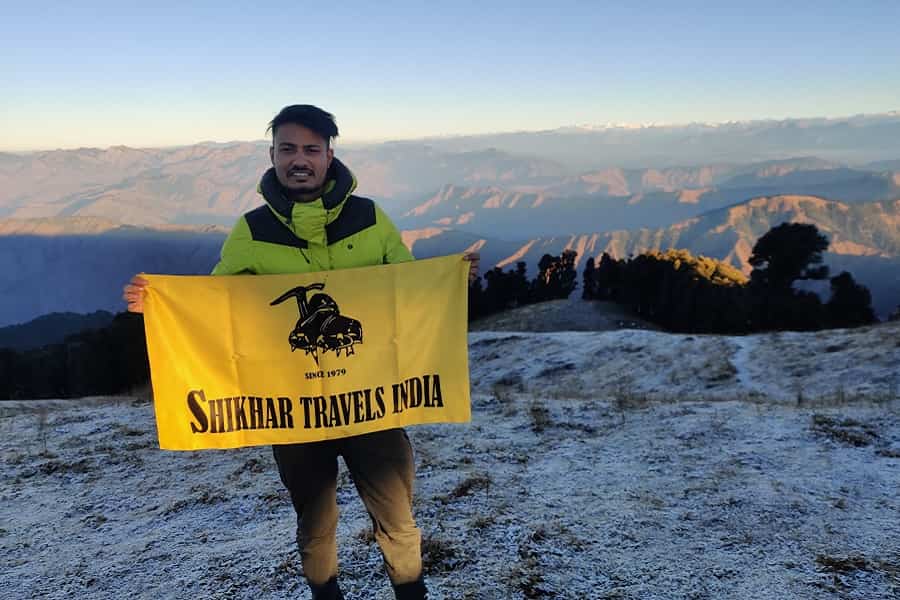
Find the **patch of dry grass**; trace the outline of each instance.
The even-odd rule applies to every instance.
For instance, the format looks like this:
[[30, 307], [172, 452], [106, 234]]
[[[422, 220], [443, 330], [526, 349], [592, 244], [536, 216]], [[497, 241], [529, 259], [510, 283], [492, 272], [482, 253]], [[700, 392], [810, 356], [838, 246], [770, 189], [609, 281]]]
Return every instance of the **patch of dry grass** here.
[[493, 479], [488, 475], [483, 473], [468, 477], [458, 484], [448, 495], [448, 499], [455, 499], [467, 496], [478, 490], [485, 490], [489, 489]]
[[492, 394], [497, 406], [501, 411], [503, 416], [510, 417], [515, 416], [518, 412], [515, 401], [514, 391], [515, 392], [514, 386], [502, 384], [498, 382], [492, 386]]
[[[38, 467], [38, 471], [44, 475], [70, 473], [85, 474], [95, 469], [96, 465], [92, 463], [87, 459], [82, 459], [75, 461], [49, 460], [43, 463]], [[30, 473], [23, 473], [26, 478]]]
[[823, 414], [814, 414], [812, 418], [812, 431], [818, 435], [846, 445], [861, 447], [872, 445], [878, 439], [879, 435], [873, 426], [851, 419], [837, 419]]
[[244, 473], [255, 474], [259, 474], [268, 473], [271, 469], [271, 467], [258, 458], [251, 458], [243, 462], [245, 463], [227, 476], [228, 480], [233, 481], [240, 478]]
[[357, 532], [355, 538], [364, 544], [369, 545], [375, 542], [374, 532], [371, 527], [367, 527]]
[[697, 375], [705, 381], [708, 387], [734, 379], [738, 372], [733, 363], [723, 353], [719, 355], [710, 356], [700, 367]]
[[422, 541], [422, 556], [423, 570], [427, 575], [431, 575], [452, 572], [469, 561], [461, 556], [458, 550], [452, 543], [445, 539], [434, 536], [427, 536]]
[[862, 571], [879, 573], [885, 577], [895, 586], [900, 585], [900, 555], [890, 559], [880, 558], [868, 558], [862, 555], [854, 554], [843, 556], [831, 556], [823, 554], [818, 554], [815, 559], [821, 571], [839, 575], [850, 575], [858, 571]]
[[226, 496], [220, 492], [211, 489], [205, 486], [196, 486], [191, 489], [192, 497], [177, 500], [170, 505], [162, 514], [167, 515], [179, 512], [189, 506], [197, 504], [210, 505], [218, 504], [227, 500]]
[[470, 524], [473, 529], [480, 530], [486, 529], [490, 527], [495, 524], [496, 520], [495, 516], [491, 514], [479, 516], [473, 519]]
[[580, 376], [569, 376], [558, 378], [552, 387], [543, 389], [542, 392], [548, 398], [559, 400], [589, 400], [594, 398], [597, 392], [596, 387], [585, 382]]
[[512, 565], [506, 578], [508, 586], [519, 591], [524, 599], [533, 599], [550, 598], [555, 595], [544, 588], [545, 584], [542, 567], [540, 561], [540, 554], [539, 545], [548, 538], [547, 531], [541, 526], [539, 526], [520, 543], [518, 553], [519, 560]]
[[137, 406], [144, 405], [152, 403], [154, 399], [152, 385], [148, 382], [144, 384], [134, 387], [128, 391], [127, 396], [132, 397], [132, 405]]
[[540, 433], [553, 425], [553, 423], [549, 411], [544, 404], [537, 400], [535, 400], [532, 404], [529, 411], [531, 420], [531, 427], [533, 432]]
[[612, 399], [612, 407], [617, 411], [621, 413], [632, 410], [638, 410], [646, 408], [651, 402], [650, 397], [646, 394], [635, 393], [630, 387], [623, 385], [614, 387]]

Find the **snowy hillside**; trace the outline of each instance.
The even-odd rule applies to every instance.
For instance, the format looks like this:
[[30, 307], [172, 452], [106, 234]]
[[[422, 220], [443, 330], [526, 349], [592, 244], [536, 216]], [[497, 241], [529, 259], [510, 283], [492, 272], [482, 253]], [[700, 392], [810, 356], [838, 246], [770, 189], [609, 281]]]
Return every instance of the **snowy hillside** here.
[[[470, 334], [473, 423], [409, 428], [418, 461], [416, 513], [425, 538], [425, 559], [432, 598], [491, 600], [529, 598], [600, 599], [738, 598], [745, 599], [897, 598], [900, 588], [900, 322], [857, 330], [736, 337], [676, 335], [643, 330], [531, 333], [477, 331]], [[66, 401], [0, 403], [0, 553], [3, 557], [2, 598], [307, 598], [294, 541], [294, 516], [268, 448], [176, 453], [157, 449], [151, 404], [139, 397]], [[362, 504], [342, 467], [339, 495], [341, 581], [348, 599], [392, 598]]]

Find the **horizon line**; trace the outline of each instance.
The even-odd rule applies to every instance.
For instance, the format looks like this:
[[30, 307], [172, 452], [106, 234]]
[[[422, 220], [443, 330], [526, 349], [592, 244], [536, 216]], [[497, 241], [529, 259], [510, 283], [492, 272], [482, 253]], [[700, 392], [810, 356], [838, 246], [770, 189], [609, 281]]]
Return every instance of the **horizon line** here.
[[[507, 130], [473, 133], [443, 133], [404, 138], [345, 138], [344, 144], [351, 146], [370, 146], [396, 143], [423, 142], [431, 140], [445, 140], [494, 136], [549, 133], [576, 130], [595, 132], [610, 130], [640, 131], [645, 129], [702, 126], [712, 128], [759, 123], [775, 123], [791, 121], [801, 122], [820, 121], [836, 121], [883, 117], [900, 117], [900, 108], [888, 111], [837, 116], [787, 117], [777, 117], [715, 121], [655, 122], [632, 123], [622, 122], [563, 124], [551, 129], [525, 129]], [[60, 146], [53, 148], [18, 148], [8, 149], [0, 148], [0, 154], [15, 154], [24, 155], [40, 153], [93, 150], [104, 151], [115, 149], [144, 150], [170, 150], [202, 145], [212, 145], [225, 146], [231, 145], [269, 143], [265, 137], [256, 139], [237, 139], [225, 141], [203, 140], [192, 142], [144, 146], [118, 143], [107, 146]], [[334, 143], [338, 146], [342, 144], [339, 138]]]

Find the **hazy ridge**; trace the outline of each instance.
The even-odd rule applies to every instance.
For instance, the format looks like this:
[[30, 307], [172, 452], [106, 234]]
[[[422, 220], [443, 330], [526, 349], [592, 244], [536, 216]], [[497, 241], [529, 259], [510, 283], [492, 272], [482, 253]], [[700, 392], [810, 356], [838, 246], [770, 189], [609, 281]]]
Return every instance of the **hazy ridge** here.
[[[711, 125], [581, 128], [337, 147], [337, 154], [357, 173], [360, 194], [374, 196], [397, 221], [405, 241], [419, 258], [478, 249], [484, 267], [511, 266], [520, 259], [533, 267], [544, 253], [557, 254], [568, 247], [579, 251], [579, 267], [586, 258], [608, 252], [617, 258], [646, 250], [679, 247], [731, 262], [746, 271], [751, 245], [770, 227], [792, 219], [816, 224], [832, 241], [828, 260], [834, 272], [847, 267], [872, 290], [878, 312], [884, 316], [900, 302], [898, 202], [900, 197], [900, 114], [894, 113], [841, 119], [795, 119]], [[48, 312], [121, 310], [120, 288], [136, 271], [206, 275], [216, 262], [221, 243], [237, 216], [261, 202], [255, 188], [260, 174], [269, 166], [266, 141], [148, 149], [113, 147], [0, 155], [0, 326], [23, 322]]]
[[[850, 166], [864, 170], [884, 170], [900, 157], [900, 112], [840, 119], [793, 119], [725, 124], [592, 129], [566, 128], [548, 131], [431, 139], [338, 148], [338, 153], [357, 174], [361, 193], [386, 201], [387, 209], [401, 212], [447, 184], [481, 187], [494, 184], [509, 189], [524, 186], [546, 187], [567, 178], [606, 169], [665, 169], [696, 164], [708, 175], [680, 180], [679, 189], [718, 183], [717, 176], [743, 165], [810, 155], [819, 166]], [[56, 150], [23, 154], [0, 153], [0, 217], [99, 216], [130, 224], [203, 223], [230, 225], [235, 216], [255, 205], [257, 180], [269, 162], [265, 140], [166, 148], [139, 149], [120, 146], [103, 149]], [[801, 170], [814, 170], [815, 164], [805, 164]], [[819, 193], [787, 189], [787, 193]], [[744, 197], [777, 192], [764, 191]]]
[[[419, 259], [472, 249], [481, 252], [484, 269], [497, 265], [510, 268], [518, 261], [525, 261], [532, 270], [543, 254], [559, 254], [566, 249], [576, 249], [580, 268], [586, 259], [607, 252], [618, 258], [652, 249], [685, 248], [694, 253], [724, 259], [749, 273], [748, 256], [755, 240], [773, 226], [788, 221], [813, 222], [833, 242], [826, 258], [834, 273], [847, 268], [872, 291], [877, 312], [883, 317], [895, 308], [900, 298], [900, 200], [849, 204], [808, 196], [761, 197], [735, 206], [715, 210], [664, 228], [613, 231], [540, 237], [511, 241], [488, 238], [446, 227], [403, 231], [403, 239]], [[43, 219], [36, 223], [8, 221], [0, 225], [8, 233], [0, 236], [0, 325], [23, 322], [45, 313], [66, 311], [121, 310], [121, 286], [135, 273], [208, 274], [218, 259], [219, 250], [227, 232], [224, 228], [183, 226], [159, 228], [116, 227], [108, 223], [79, 219], [73, 227], [94, 232], [74, 235], [38, 235], [33, 232], [66, 230], [67, 220]]]

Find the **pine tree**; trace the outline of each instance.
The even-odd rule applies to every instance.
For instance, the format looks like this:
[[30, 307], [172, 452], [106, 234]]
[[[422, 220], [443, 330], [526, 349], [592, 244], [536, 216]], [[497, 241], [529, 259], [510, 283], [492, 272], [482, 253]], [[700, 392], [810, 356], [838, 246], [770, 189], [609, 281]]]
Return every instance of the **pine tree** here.
[[836, 327], [853, 327], [873, 323], [877, 321], [871, 302], [871, 294], [866, 287], [857, 283], [849, 272], [845, 271], [830, 279], [831, 287], [831, 297], [826, 305], [831, 326]]

